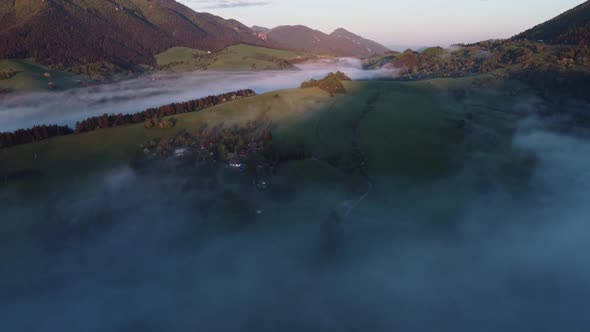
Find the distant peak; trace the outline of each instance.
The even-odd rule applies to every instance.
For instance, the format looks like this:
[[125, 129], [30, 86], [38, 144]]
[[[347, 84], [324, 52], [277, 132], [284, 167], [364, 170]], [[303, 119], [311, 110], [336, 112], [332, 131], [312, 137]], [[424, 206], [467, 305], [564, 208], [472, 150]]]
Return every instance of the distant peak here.
[[343, 28], [339, 28], [335, 30], [330, 34], [333, 35], [354, 35], [353, 33]]
[[271, 29], [264, 27], [256, 25], [255, 25], [251, 27], [251, 31], [252, 30], [256, 32], [261, 32], [266, 33], [270, 31]]
[[277, 27], [278, 28], [289, 28], [306, 29], [312, 29], [308, 27], [303, 25], [282, 25]]

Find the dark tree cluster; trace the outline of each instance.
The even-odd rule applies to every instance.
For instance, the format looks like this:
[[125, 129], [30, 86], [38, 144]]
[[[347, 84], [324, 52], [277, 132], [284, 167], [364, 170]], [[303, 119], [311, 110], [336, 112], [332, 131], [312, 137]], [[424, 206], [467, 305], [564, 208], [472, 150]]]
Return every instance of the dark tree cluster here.
[[15, 76], [16, 76], [17, 72], [12, 70], [8, 70], [10, 71], [0, 72], [0, 80], [10, 79], [11, 78]]
[[346, 89], [342, 83], [342, 81], [351, 81], [351, 79], [345, 74], [339, 71], [335, 73], [331, 72], [324, 79], [318, 80], [312, 79], [301, 84], [301, 88], [319, 87], [321, 89], [328, 92], [332, 95], [336, 93], [346, 93]]
[[492, 72], [502, 77], [520, 79], [546, 90], [559, 86], [561, 91], [567, 91], [578, 97], [587, 98], [587, 91], [580, 91], [588, 85], [590, 74], [590, 48], [586, 45], [550, 45], [538, 42], [523, 40], [493, 40], [469, 44], [459, 44], [454, 48], [446, 50], [438, 47], [429, 48], [420, 53], [409, 50], [399, 54], [391, 54], [384, 57], [377, 57], [364, 62], [365, 69], [372, 69], [387, 66], [395, 68], [397, 72], [396, 80], [404, 80], [425, 79], [439, 77], [458, 77]]
[[197, 111], [229, 101], [251, 96], [257, 94], [252, 90], [246, 89], [214, 96], [210, 96], [181, 103], [174, 103], [155, 108], [148, 109], [142, 112], [131, 114], [121, 114], [111, 115], [105, 114], [77, 122], [74, 130], [67, 126], [49, 125], [41, 125], [28, 129], [20, 129], [13, 132], [0, 133], [0, 148], [5, 148], [17, 145], [43, 140], [54, 137], [93, 131], [102, 128], [107, 128], [133, 124], [142, 123], [156, 119], [156, 123], [163, 129], [170, 128], [174, 126], [175, 121], [168, 119], [161, 120], [162, 117]]
[[590, 2], [586, 1], [584, 3], [546, 22], [513, 37], [512, 40], [522, 40], [541, 41], [548, 44], [561, 45], [566, 44], [571, 45], [586, 44], [590, 43]]
[[159, 159], [166, 159], [173, 155], [174, 150], [178, 148], [193, 148], [199, 151], [205, 159], [213, 159], [218, 161], [227, 162], [231, 159], [246, 159], [250, 156], [257, 155], [270, 146], [272, 139], [272, 134], [263, 121], [256, 120], [249, 122], [244, 126], [237, 126], [226, 128], [221, 126], [203, 127], [192, 133], [181, 131], [173, 137], [168, 139], [155, 139], [146, 144], [141, 146], [146, 154]]
[[13, 132], [0, 133], [0, 148], [4, 148], [33, 142], [43, 140], [54, 137], [69, 135], [75, 132], [67, 126], [51, 125], [40, 125], [29, 129], [20, 129]]
[[92, 117], [76, 123], [75, 132], [80, 133], [93, 131], [97, 129], [114, 127], [132, 124], [142, 123], [163, 117], [198, 111], [210, 107], [229, 101], [255, 95], [255, 91], [247, 89], [223, 94], [215, 96], [211, 96], [180, 103], [174, 103], [155, 108], [151, 108], [139, 113], [129, 114], [104, 114], [100, 116]]

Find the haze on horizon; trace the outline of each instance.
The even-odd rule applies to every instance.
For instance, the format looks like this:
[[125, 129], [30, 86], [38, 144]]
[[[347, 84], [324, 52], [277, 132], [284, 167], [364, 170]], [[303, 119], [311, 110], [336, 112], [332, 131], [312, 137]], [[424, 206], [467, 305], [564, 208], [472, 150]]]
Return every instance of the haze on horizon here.
[[457, 0], [453, 1], [441, 0], [417, 0], [413, 1], [381, 0], [357, 1], [323, 0], [302, 0], [298, 1], [286, 0], [177, 0], [198, 11], [209, 12], [227, 18], [234, 18], [249, 26], [258, 25], [271, 28], [276, 26], [301, 24], [329, 33], [337, 28], [343, 27], [353, 32], [391, 47], [396, 45], [423, 46], [439, 45], [445, 46], [457, 43], [465, 43], [498, 38], [507, 38], [552, 18], [584, 2], [583, 0]]

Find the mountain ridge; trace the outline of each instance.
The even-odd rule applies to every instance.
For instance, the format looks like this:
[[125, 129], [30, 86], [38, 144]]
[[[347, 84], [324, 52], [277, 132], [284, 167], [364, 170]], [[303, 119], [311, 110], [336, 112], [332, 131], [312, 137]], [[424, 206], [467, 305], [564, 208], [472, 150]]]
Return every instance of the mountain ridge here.
[[566, 44], [570, 45], [583, 44], [590, 44], [590, 1], [587, 1], [549, 20], [519, 34], [513, 37], [511, 40], [524, 40], [541, 41], [550, 44]]
[[337, 29], [330, 34], [301, 25], [283, 25], [271, 29], [266, 35], [269, 41], [282, 48], [299, 51], [330, 54], [337, 56], [368, 57], [377, 54], [382, 54], [390, 50], [385, 47], [375, 42], [352, 33], [342, 28]]
[[236, 20], [229, 20], [207, 13], [198, 13], [174, 0], [43, 0], [40, 4], [32, 0], [8, 0], [0, 9], [0, 58], [34, 58], [41, 63], [58, 67], [69, 67], [77, 65], [99, 62], [111, 63], [124, 68], [140, 64], [154, 65], [154, 55], [174, 46], [182, 46], [214, 51], [236, 44], [248, 44], [262, 46], [269, 46], [267, 42], [258, 38], [254, 32]]

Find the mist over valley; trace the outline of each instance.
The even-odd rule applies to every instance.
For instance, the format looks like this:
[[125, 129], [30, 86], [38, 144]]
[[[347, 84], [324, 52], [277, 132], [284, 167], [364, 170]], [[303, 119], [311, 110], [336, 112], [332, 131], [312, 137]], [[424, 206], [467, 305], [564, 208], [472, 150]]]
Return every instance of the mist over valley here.
[[[49, 0], [41, 2], [18, 0], [0, 4], [0, 244], [0, 331], [397, 331], [584, 331], [589, 322], [590, 237], [590, 102], [586, 90], [590, 81], [589, 2], [585, 2], [529, 30], [513, 32], [515, 37], [440, 47], [392, 50], [343, 28], [319, 30], [353, 16], [368, 27], [379, 25], [366, 19], [370, 9], [341, 2], [313, 26], [264, 24], [282, 15], [280, 2], [219, 1], [198, 3], [140, 0]], [[456, 13], [468, 22], [484, 13], [496, 22], [500, 19], [490, 6], [510, 10], [506, 4], [481, 2]], [[269, 17], [251, 28], [239, 21], [193, 10], [202, 6], [215, 13], [263, 13]], [[409, 11], [438, 6], [426, 0], [407, 5]], [[540, 4], [521, 16], [536, 20]], [[428, 24], [418, 19], [407, 31], [424, 29]]]

